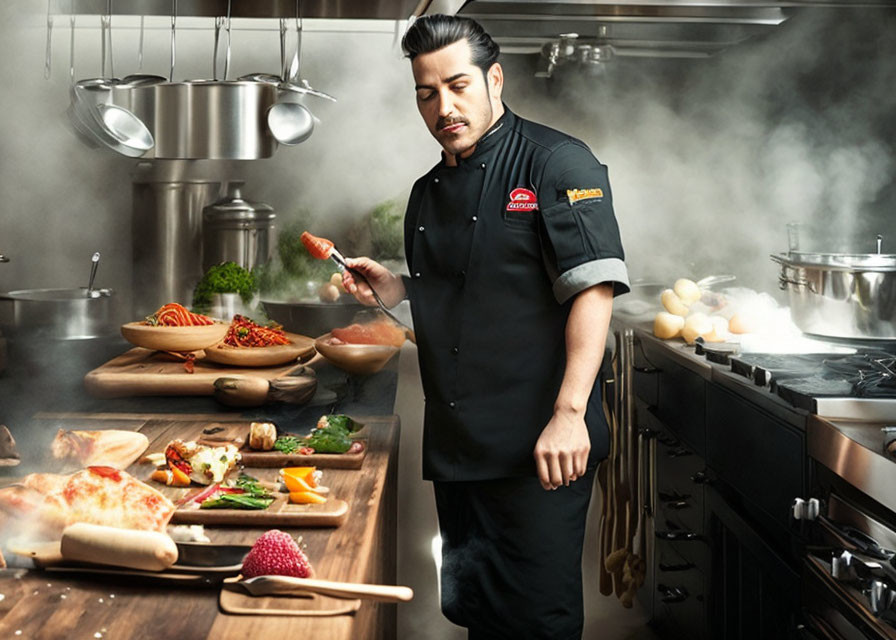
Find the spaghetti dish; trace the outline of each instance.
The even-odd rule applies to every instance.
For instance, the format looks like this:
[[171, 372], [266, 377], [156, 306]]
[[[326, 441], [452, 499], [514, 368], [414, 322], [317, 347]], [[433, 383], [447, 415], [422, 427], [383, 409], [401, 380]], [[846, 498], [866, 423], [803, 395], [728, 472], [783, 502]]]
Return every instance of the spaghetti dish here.
[[180, 304], [176, 303], [170, 303], [163, 306], [154, 313], [146, 318], [146, 324], [153, 326], [204, 326], [214, 324], [214, 321], [209, 317], [191, 312]]
[[235, 347], [262, 347], [292, 344], [280, 326], [262, 326], [241, 315], [235, 315], [222, 344]]

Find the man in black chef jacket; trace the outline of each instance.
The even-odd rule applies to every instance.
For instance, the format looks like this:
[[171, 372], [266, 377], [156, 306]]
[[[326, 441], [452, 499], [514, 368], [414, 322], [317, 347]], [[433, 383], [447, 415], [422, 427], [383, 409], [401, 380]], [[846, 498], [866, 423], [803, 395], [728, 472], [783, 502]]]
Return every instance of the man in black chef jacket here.
[[[586, 516], [596, 464], [608, 455], [608, 434], [597, 378], [607, 335], [613, 296], [628, 291], [627, 274], [605, 166], [599, 163], [584, 143], [560, 132], [515, 116], [502, 102], [503, 72], [497, 61], [499, 48], [478, 23], [466, 18], [438, 15], [418, 19], [408, 30], [401, 44], [412, 65], [418, 109], [431, 133], [444, 148], [441, 161], [413, 185], [405, 220], [405, 245], [410, 277], [397, 275], [365, 257], [350, 260], [391, 307], [407, 296], [411, 305], [425, 397], [423, 457], [424, 477], [433, 481], [442, 539], [442, 610], [450, 620], [469, 629], [469, 638], [579, 638], [583, 623], [581, 560]], [[343, 283], [364, 303], [375, 304], [368, 287], [346, 272]]]

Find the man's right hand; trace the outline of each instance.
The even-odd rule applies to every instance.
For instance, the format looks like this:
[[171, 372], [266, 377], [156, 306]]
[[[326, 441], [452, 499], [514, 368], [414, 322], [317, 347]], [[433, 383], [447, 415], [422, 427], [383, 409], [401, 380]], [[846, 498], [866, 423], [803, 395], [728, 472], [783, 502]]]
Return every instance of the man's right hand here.
[[[379, 263], [366, 257], [346, 258], [346, 265], [364, 275], [372, 286], [374, 287], [386, 306], [390, 308], [395, 306], [405, 298], [406, 292], [404, 284], [400, 276], [393, 273]], [[359, 278], [355, 278], [350, 271], [346, 270], [342, 275], [343, 285], [348, 292], [354, 295], [357, 300], [366, 306], [378, 306], [369, 286]]]

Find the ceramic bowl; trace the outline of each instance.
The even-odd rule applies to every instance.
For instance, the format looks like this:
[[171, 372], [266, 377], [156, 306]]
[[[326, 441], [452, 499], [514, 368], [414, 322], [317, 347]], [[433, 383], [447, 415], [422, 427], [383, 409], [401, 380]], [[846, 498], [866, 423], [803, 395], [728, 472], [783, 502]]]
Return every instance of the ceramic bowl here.
[[215, 345], [225, 338], [230, 323], [215, 323], [210, 325], [190, 326], [154, 326], [139, 322], [133, 322], [122, 325], [121, 334], [128, 341], [137, 346], [160, 351], [187, 352], [201, 350]]
[[314, 347], [325, 359], [335, 366], [349, 373], [361, 375], [368, 375], [380, 371], [401, 348], [395, 346], [385, 345], [345, 344], [338, 345], [328, 344], [332, 333], [326, 333], [315, 340]]

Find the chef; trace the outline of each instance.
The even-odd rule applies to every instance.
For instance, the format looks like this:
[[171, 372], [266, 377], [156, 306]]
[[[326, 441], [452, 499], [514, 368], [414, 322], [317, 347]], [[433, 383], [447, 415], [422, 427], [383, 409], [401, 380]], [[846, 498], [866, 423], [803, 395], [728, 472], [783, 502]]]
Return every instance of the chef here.
[[[628, 291], [628, 279], [606, 169], [580, 140], [515, 115], [502, 103], [503, 75], [498, 46], [477, 22], [466, 18], [433, 14], [413, 22], [401, 43], [413, 69], [417, 106], [428, 129], [443, 148], [441, 160], [413, 186], [405, 218], [405, 245], [409, 276], [398, 276], [367, 257], [350, 260], [390, 306], [409, 297], [417, 340], [425, 402], [422, 472], [433, 483], [442, 541], [442, 610], [449, 620], [469, 629], [469, 638], [580, 638], [583, 622], [581, 559], [586, 516], [597, 463], [609, 454], [608, 428], [602, 408], [598, 380], [614, 296]], [[369, 288], [346, 272], [343, 284], [363, 303], [374, 305]]]

